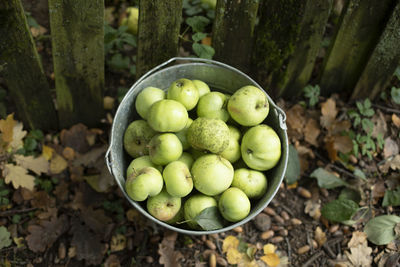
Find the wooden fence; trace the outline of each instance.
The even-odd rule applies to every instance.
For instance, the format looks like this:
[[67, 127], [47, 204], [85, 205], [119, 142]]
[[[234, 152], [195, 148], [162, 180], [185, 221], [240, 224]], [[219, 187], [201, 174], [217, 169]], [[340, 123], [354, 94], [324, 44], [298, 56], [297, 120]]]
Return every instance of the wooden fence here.
[[[319, 66], [319, 71], [315, 75], [315, 66], [326, 31], [327, 22], [332, 16], [333, 0], [247, 0], [217, 1], [212, 36], [212, 45], [215, 49], [215, 59], [232, 65], [250, 74], [274, 97], [295, 97], [301, 94], [303, 88], [311, 82], [320, 85], [322, 94], [328, 95], [334, 92], [341, 92], [352, 98], [376, 97], [389, 82], [400, 60], [400, 0], [345, 0], [342, 12], [338, 16], [326, 54]], [[103, 115], [102, 105], [104, 88], [104, 51], [103, 34], [104, 0], [49, 0], [49, 8], [56, 89], [56, 108], [53, 104], [51, 91], [45, 76], [31, 36], [20, 0], [1, 0], [0, 5], [0, 74], [4, 79], [11, 95], [18, 108], [19, 115], [31, 128], [54, 129], [82, 122], [90, 126], [97, 124]], [[177, 55], [182, 21], [182, 0], [140, 0], [137, 66], [137, 78], [151, 68], [168, 59]]]

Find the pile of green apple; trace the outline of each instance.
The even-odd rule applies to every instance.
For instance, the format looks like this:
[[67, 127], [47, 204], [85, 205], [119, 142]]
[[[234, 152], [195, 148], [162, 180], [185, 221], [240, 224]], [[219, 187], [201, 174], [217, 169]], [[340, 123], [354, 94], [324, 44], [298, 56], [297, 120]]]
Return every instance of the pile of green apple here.
[[[227, 222], [238, 222], [247, 217], [251, 208], [251, 200], [257, 200], [265, 194], [268, 184], [267, 178], [263, 172], [272, 168], [277, 164], [281, 156], [281, 142], [275, 131], [263, 122], [269, 113], [269, 103], [266, 94], [260, 89], [251, 85], [240, 88], [232, 95], [210, 90], [209, 86], [201, 81], [182, 78], [173, 82], [166, 92], [156, 87], [147, 87], [138, 94], [135, 101], [135, 109], [142, 119], [133, 121], [127, 128], [124, 135], [124, 148], [133, 159], [127, 168], [125, 187], [128, 196], [135, 201], [147, 201], [146, 205], [149, 213], [159, 220], [172, 224], [185, 225], [192, 229], [209, 230], [223, 227]], [[213, 217], [219, 216], [223, 223], [209, 226], [200, 223], [201, 219], [211, 215]]]

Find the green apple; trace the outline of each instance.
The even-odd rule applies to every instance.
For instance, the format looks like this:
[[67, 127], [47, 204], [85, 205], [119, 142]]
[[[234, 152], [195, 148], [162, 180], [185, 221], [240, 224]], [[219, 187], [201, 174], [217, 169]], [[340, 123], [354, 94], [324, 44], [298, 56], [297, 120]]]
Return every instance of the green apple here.
[[230, 131], [230, 135], [228, 147], [223, 151], [220, 155], [232, 163], [235, 163], [241, 156], [239, 140], [240, 140], [240, 131], [236, 128], [232, 126], [228, 125]]
[[244, 135], [242, 139], [241, 147], [241, 151], [242, 157], [247, 166], [253, 169], [261, 171], [265, 171], [270, 169], [274, 167], [278, 162], [280, 158], [281, 154], [281, 143], [279, 137], [273, 129], [265, 124], [260, 124], [262, 125], [255, 126], [249, 129]]
[[200, 80], [192, 80], [192, 81], [196, 87], [198, 91], [199, 95], [199, 99], [200, 98], [204, 95], [210, 92], [210, 89], [208, 85], [204, 82]]
[[245, 86], [236, 91], [229, 100], [227, 107], [229, 113], [232, 118], [241, 125], [246, 126], [254, 126], [262, 123], [267, 116], [269, 112], [269, 104], [267, 96], [262, 90], [254, 86]]
[[190, 153], [194, 160], [196, 160], [202, 156], [209, 154], [207, 151], [202, 150], [198, 150], [192, 147], [192, 149], [191, 147], [189, 151], [191, 152]]
[[155, 168], [161, 172], [162, 172], [162, 166], [157, 165], [152, 162], [149, 155], [145, 155], [134, 159], [132, 160], [127, 169], [127, 176], [125, 177], [129, 177], [133, 172], [137, 172], [144, 168], [145, 167], [151, 167]]
[[186, 201], [184, 205], [184, 217], [187, 222], [188, 226], [193, 229], [201, 229], [200, 226], [193, 220], [205, 209], [211, 207], [217, 207], [217, 201], [212, 197], [201, 194], [196, 194], [194, 195], [189, 197]]
[[233, 222], [237, 222], [242, 220], [247, 217], [250, 211], [251, 207], [250, 201], [246, 194], [240, 189], [235, 187], [231, 187], [224, 192], [221, 196], [218, 203], [218, 207], [221, 214], [227, 221]]
[[151, 127], [156, 131], [161, 132], [177, 132], [185, 128], [188, 118], [188, 114], [186, 109], [180, 102], [173, 100], [167, 99], [156, 101], [150, 108], [148, 118], [148, 122]]
[[165, 133], [161, 134], [156, 134], [151, 140], [149, 144], [149, 152], [151, 161], [155, 164], [160, 165], [165, 165], [173, 161], [175, 161], [181, 156], [182, 152], [182, 145], [178, 138], [175, 134], [171, 133]]
[[192, 119], [188, 118], [185, 128], [178, 132], [176, 132], [177, 137], [178, 137], [182, 144], [183, 150], [190, 148], [190, 145], [187, 140], [187, 133], [188, 129], [192, 123], [193, 121]]
[[146, 200], [150, 196], [154, 196], [160, 193], [163, 187], [164, 182], [161, 173], [156, 169], [152, 167], [143, 167], [140, 171], [132, 173], [128, 178], [125, 183], [125, 189], [127, 193], [130, 198], [136, 201], [142, 201]]
[[175, 100], [183, 104], [188, 111], [193, 109], [196, 106], [199, 99], [199, 94], [197, 89], [195, 85], [191, 80], [182, 78], [177, 80], [172, 83], [168, 89], [167, 98], [170, 99]]
[[129, 124], [129, 125], [125, 131], [124, 136], [124, 147], [127, 153], [134, 158], [145, 155], [149, 154], [148, 144], [151, 139], [156, 133], [149, 125], [146, 121], [142, 120], [136, 120]]
[[191, 174], [187, 165], [180, 161], [173, 161], [168, 164], [164, 169], [163, 176], [166, 187], [167, 192], [171, 195], [175, 197], [183, 197], [188, 195], [192, 191], [193, 187], [193, 182]]
[[231, 185], [233, 178], [234, 170], [230, 162], [222, 157], [214, 154], [209, 154], [199, 158], [194, 162], [191, 170], [194, 186], [198, 191], [206, 195], [213, 196], [217, 195], [221, 193], [227, 189]]
[[217, 119], [212, 119], [201, 117], [193, 121], [187, 132], [187, 139], [190, 145], [194, 148], [200, 150], [207, 150], [213, 153], [217, 154], [222, 152], [228, 147], [229, 143], [229, 129], [227, 125], [221, 120]]
[[154, 87], [147, 87], [141, 91], [137, 96], [135, 102], [135, 108], [137, 112], [143, 119], [147, 119], [151, 105], [160, 100], [166, 99], [166, 95], [164, 91], [158, 88]]
[[198, 117], [204, 117], [214, 119], [219, 119], [227, 122], [229, 118], [229, 114], [227, 110], [226, 111], [226, 106], [228, 102], [228, 98], [225, 94], [218, 92], [214, 91], [206, 94], [201, 97], [197, 106], [197, 113]]
[[177, 161], [180, 161], [186, 164], [186, 165], [189, 169], [190, 170], [194, 161], [194, 159], [192, 155], [187, 152], [183, 152], [181, 156]]
[[138, 25], [139, 13], [139, 9], [135, 7], [128, 7], [126, 11], [126, 15], [124, 16], [123, 17], [120, 22], [120, 26], [125, 25], [128, 27], [127, 32], [128, 32], [134, 35], [137, 35], [138, 31]]
[[184, 220], [184, 211], [182, 203], [181, 202], [181, 207], [176, 215], [171, 219], [167, 221], [166, 222], [166, 223], [171, 224], [176, 224], [180, 222], [183, 222]]
[[181, 208], [181, 198], [172, 196], [164, 189], [160, 193], [154, 196], [149, 197], [147, 201], [147, 210], [151, 215], [159, 220], [166, 222], [173, 219], [179, 212]]
[[266, 193], [267, 189], [268, 182], [266, 176], [262, 172], [249, 169], [242, 168], [234, 170], [234, 176], [231, 187], [236, 187], [242, 190], [246, 194], [248, 198], [260, 198]]

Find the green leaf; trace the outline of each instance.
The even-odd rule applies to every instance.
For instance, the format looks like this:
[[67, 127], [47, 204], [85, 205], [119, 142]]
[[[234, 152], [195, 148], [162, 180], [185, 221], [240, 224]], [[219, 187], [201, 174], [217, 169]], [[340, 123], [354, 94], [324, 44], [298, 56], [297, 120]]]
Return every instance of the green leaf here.
[[44, 139], [44, 135], [42, 131], [37, 129], [35, 130], [30, 131], [27, 137], [30, 137], [35, 139], [39, 141], [42, 141]]
[[400, 223], [400, 217], [393, 215], [384, 215], [373, 218], [369, 221], [364, 228], [364, 232], [366, 233], [368, 240], [377, 245], [385, 245], [393, 241], [396, 237], [395, 227]]
[[193, 49], [193, 50], [198, 57], [208, 59], [212, 59], [213, 55], [215, 54], [215, 50], [211, 46], [197, 43], [193, 43], [192, 47]]
[[289, 154], [288, 163], [285, 175], [285, 180], [288, 184], [292, 184], [296, 182], [300, 177], [300, 163], [298, 153], [294, 146], [290, 144], [289, 147]]
[[346, 199], [354, 201], [355, 203], [359, 203], [361, 199], [361, 198], [360, 194], [356, 191], [352, 189], [348, 188], [343, 188], [345, 189], [342, 189], [338, 198], [339, 199], [341, 200]]
[[198, 32], [192, 35], [192, 39], [196, 42], [198, 42], [205, 38], [207, 35], [207, 34], [202, 32]]
[[400, 67], [397, 67], [395, 71], [394, 76], [396, 76], [399, 81], [400, 79]]
[[224, 227], [223, 222], [223, 220], [219, 212], [217, 207], [213, 206], [214, 207], [209, 207], [205, 209], [198, 215], [194, 218], [194, 221], [198, 224], [199, 224], [202, 229], [207, 230], [214, 230], [219, 229]]
[[11, 245], [12, 241], [10, 237], [10, 234], [6, 227], [2, 226], [0, 226], [0, 249], [7, 247]]
[[386, 190], [383, 200], [382, 205], [383, 207], [392, 206], [400, 206], [400, 186], [399, 186], [394, 190]]
[[364, 172], [358, 168], [355, 168], [353, 172], [354, 175], [364, 180], [367, 180], [366, 176]]
[[119, 53], [112, 56], [110, 63], [109, 61], [111, 67], [118, 70], [126, 69], [130, 68], [129, 67], [130, 60], [129, 57], [124, 57]]
[[344, 181], [337, 177], [333, 174], [329, 172], [322, 168], [318, 168], [311, 173], [310, 177], [315, 178], [317, 179], [319, 187], [330, 189], [342, 186], [347, 186], [348, 184]]
[[32, 151], [36, 149], [38, 144], [36, 140], [32, 138], [29, 137], [24, 140], [24, 147], [26, 151]]
[[311, 107], [318, 103], [319, 99], [320, 92], [320, 88], [318, 85], [314, 86], [310, 85], [308, 85], [303, 89], [304, 91], [304, 93], [305, 97], [309, 99], [309, 106], [311, 106]]
[[117, 93], [117, 98], [119, 103], [120, 103], [125, 95], [128, 91], [129, 90], [128, 88], [120, 87], [119, 86]]
[[357, 203], [351, 200], [347, 199], [337, 199], [325, 204], [321, 210], [321, 214], [327, 219], [330, 221], [335, 222], [342, 222], [349, 221], [359, 208], [359, 207]]
[[191, 27], [194, 32], [204, 32], [205, 28], [210, 22], [211, 21], [207, 18], [203, 16], [194, 16], [186, 19], [186, 23]]
[[396, 104], [400, 104], [400, 88], [392, 87], [391, 90], [391, 95], [392, 99]]

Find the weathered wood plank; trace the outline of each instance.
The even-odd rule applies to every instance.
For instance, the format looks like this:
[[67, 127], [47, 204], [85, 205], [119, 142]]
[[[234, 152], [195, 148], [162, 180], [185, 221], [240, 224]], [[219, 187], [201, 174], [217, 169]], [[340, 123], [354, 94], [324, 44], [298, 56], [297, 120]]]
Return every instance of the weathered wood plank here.
[[316, 58], [321, 47], [321, 43], [332, 5], [332, 0], [309, 0], [306, 4], [300, 32], [296, 45], [295, 51], [288, 60], [286, 71], [286, 74], [280, 82], [282, 85], [277, 84], [279, 93], [286, 97], [295, 97], [299, 95], [310, 80], [314, 66]]
[[257, 1], [247, 1], [235, 0], [233, 1], [217, 1], [216, 14], [213, 26], [212, 41], [212, 45], [216, 52], [214, 58], [220, 61], [231, 65], [245, 72], [249, 71], [250, 58], [252, 46], [254, 28], [256, 21], [259, 2]]
[[139, 19], [138, 42], [137, 67], [136, 76], [138, 78], [152, 68], [166, 60], [177, 55], [178, 51], [178, 46], [180, 26], [182, 18], [182, 0], [139, 0]]
[[378, 43], [369, 59], [367, 64], [354, 90], [351, 98], [364, 98], [368, 97], [372, 99], [376, 97], [387, 85], [390, 81], [396, 68], [400, 62], [400, 3], [398, 2], [382, 34]]
[[94, 126], [98, 124], [103, 114], [104, 70], [104, 0], [93, 0], [89, 1], [83, 0], [49, 0], [49, 7], [52, 42], [53, 56], [59, 118], [61, 127], [67, 127], [79, 122], [84, 123], [89, 126]]
[[368, 0], [350, 0], [346, 8], [342, 14], [340, 25], [332, 45], [327, 55], [319, 84], [324, 95], [328, 95], [334, 92], [338, 92], [343, 91], [350, 94], [357, 82], [367, 62], [370, 55], [378, 41], [388, 17], [396, 0], [384, 0], [380, 1]]
[[27, 127], [45, 130], [57, 129], [57, 115], [53, 103], [48, 82], [46, 78], [32, 37], [29, 30], [23, 8], [20, 0], [2, 0], [0, 3], [0, 73], [4, 78], [10, 94], [15, 102], [18, 111], [18, 115], [24, 122]]
[[288, 0], [266, 0], [260, 3], [260, 18], [255, 30], [255, 47], [252, 54], [252, 71], [255, 75], [257, 80], [268, 92], [274, 96], [278, 96], [281, 90], [277, 89], [281, 86], [287, 70], [286, 65], [288, 60], [295, 51], [296, 45], [301, 29], [300, 25], [304, 14], [307, 0], [300, 0], [296, 1]]

